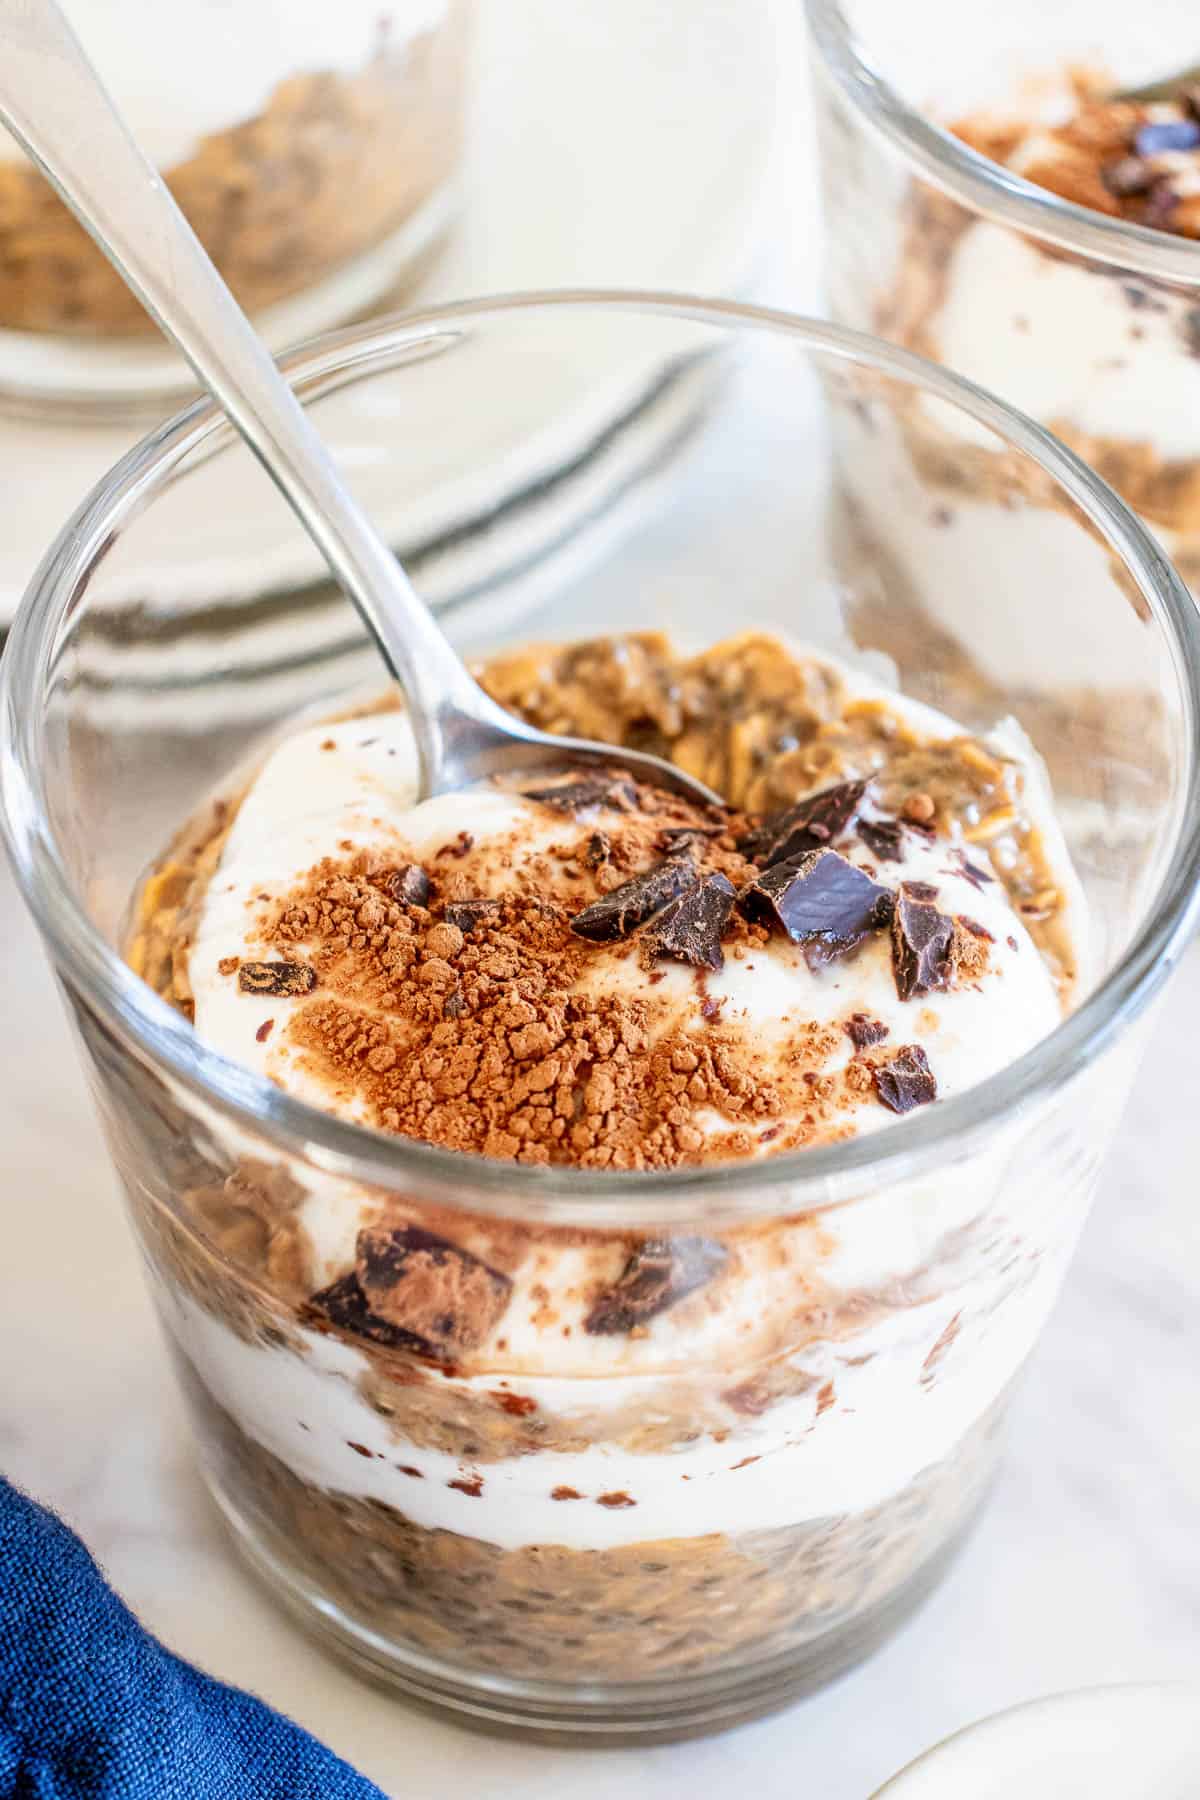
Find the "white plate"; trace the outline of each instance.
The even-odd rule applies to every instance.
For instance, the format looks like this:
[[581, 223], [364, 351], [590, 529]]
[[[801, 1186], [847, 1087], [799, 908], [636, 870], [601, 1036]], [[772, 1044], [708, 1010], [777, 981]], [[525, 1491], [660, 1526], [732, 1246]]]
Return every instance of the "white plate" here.
[[[555, 0], [482, 0], [477, 46], [479, 76], [468, 144], [463, 214], [449, 248], [408, 303], [415, 308], [452, 298], [543, 286], [627, 285], [706, 293], [744, 291], [765, 241], [775, 140], [779, 49], [777, 8], [763, 0], [605, 0], [602, 6], [578, 7]], [[175, 613], [219, 595], [236, 600], [312, 580], [319, 570], [292, 533], [282, 545], [276, 513], [250, 491], [232, 458], [227, 502], [194, 519], [184, 503], [138, 524], [137, 569], [120, 571], [129, 601]], [[129, 425], [79, 425], [0, 418], [0, 465], [5, 469], [6, 529], [0, 544], [0, 623], [10, 616], [39, 557], [78, 501], [141, 432]], [[594, 441], [605, 420], [621, 418], [651, 389], [660, 372], [616, 363], [534, 388], [519, 379], [474, 397], [481, 421], [479, 467], [501, 471], [507, 493], [526, 491]], [[395, 461], [374, 487], [370, 464], [352, 469], [356, 489], [386, 529], [390, 517], [414, 518], [414, 506], [445, 535], [505, 501], [494, 485], [472, 493], [457, 475], [436, 493], [423, 467], [417, 493], [397, 491]], [[487, 578], [487, 556], [468, 542], [470, 562], [439, 579], [448, 597]], [[435, 425], [408, 414], [390, 427], [416, 444], [436, 442]], [[521, 526], [562, 535], [563, 518], [547, 516], [542, 527]]]
[[1155, 1684], [1093, 1688], [1046, 1698], [1002, 1713], [959, 1733], [920, 1758], [881, 1789], [875, 1800], [1088, 1800], [1195, 1800], [1200, 1794], [1200, 1687]]

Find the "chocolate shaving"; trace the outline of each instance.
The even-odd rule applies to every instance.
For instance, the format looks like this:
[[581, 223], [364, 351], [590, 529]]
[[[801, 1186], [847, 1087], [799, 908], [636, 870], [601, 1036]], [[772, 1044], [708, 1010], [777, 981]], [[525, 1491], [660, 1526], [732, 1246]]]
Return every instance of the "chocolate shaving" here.
[[473, 833], [463, 829], [457, 835], [454, 840], [444, 845], [435, 853], [437, 858], [451, 857], [456, 858], [466, 857], [474, 846], [475, 841]]
[[738, 841], [738, 848], [744, 856], [765, 868], [831, 844], [850, 824], [866, 790], [867, 782], [859, 780], [837, 784], [809, 797], [786, 811], [772, 816]]
[[1158, 178], [1158, 171], [1138, 156], [1125, 156], [1101, 168], [1100, 175], [1105, 188], [1116, 198], [1129, 198], [1146, 193]]
[[919, 1106], [932, 1102], [937, 1096], [937, 1084], [923, 1048], [916, 1044], [903, 1047], [890, 1062], [873, 1070], [874, 1081], [880, 1101], [896, 1114], [904, 1114]]
[[720, 939], [728, 923], [735, 899], [734, 887], [720, 872], [707, 875], [653, 918], [647, 934], [653, 952], [697, 967], [719, 970], [724, 962]]
[[576, 935], [594, 942], [613, 942], [627, 937], [654, 914], [697, 883], [697, 872], [691, 858], [676, 857], [660, 864], [644, 874], [637, 875], [590, 905], [571, 920], [570, 929]]
[[960, 914], [957, 921], [970, 933], [978, 939], [991, 943], [995, 942], [994, 935], [979, 922], [970, 916]]
[[358, 1233], [356, 1275], [370, 1312], [384, 1321], [440, 1349], [471, 1350], [483, 1343], [509, 1304], [512, 1281], [462, 1248], [415, 1225], [393, 1228], [365, 1228]]
[[311, 1315], [321, 1315], [338, 1327], [386, 1347], [426, 1353], [430, 1347], [424, 1340], [372, 1312], [355, 1273], [352, 1271], [326, 1288], [312, 1295], [304, 1310]]
[[410, 863], [395, 871], [389, 876], [387, 884], [389, 893], [400, 904], [424, 907], [428, 905], [431, 889], [430, 879], [422, 867]]
[[817, 850], [764, 870], [736, 896], [741, 909], [749, 918], [780, 926], [793, 941], [804, 946], [810, 963], [816, 965], [850, 953], [874, 930], [886, 926], [892, 914], [893, 896], [835, 850]]
[[473, 932], [482, 921], [499, 913], [501, 909], [501, 902], [496, 899], [475, 897], [446, 904], [444, 915], [446, 923], [455, 926], [465, 934]]
[[900, 862], [904, 860], [903, 827], [899, 820], [889, 819], [871, 821], [859, 819], [856, 826], [857, 836], [881, 862]]
[[717, 1241], [698, 1236], [685, 1236], [666, 1239], [647, 1239], [633, 1251], [617, 1281], [597, 1297], [585, 1321], [585, 1330], [592, 1335], [614, 1335], [626, 1333], [670, 1307], [717, 1276], [728, 1262], [728, 1251]]
[[267, 962], [241, 962], [238, 971], [238, 983], [240, 991], [256, 995], [267, 995], [283, 997], [297, 997], [311, 992], [317, 987], [317, 974], [310, 965], [291, 961], [271, 961]]
[[628, 811], [637, 805], [637, 789], [629, 776], [599, 773], [580, 777], [557, 785], [522, 790], [525, 797], [559, 811], [575, 813], [601, 805]]
[[698, 841], [717, 838], [724, 835], [726, 827], [722, 825], [710, 826], [689, 825], [665, 828], [660, 832], [656, 841], [658, 848], [668, 855], [693, 854]]
[[962, 849], [956, 847], [950, 854], [956, 866], [946, 872], [952, 875], [958, 875], [965, 879], [980, 892], [985, 886], [994, 884], [995, 878], [991, 873], [973, 863]]
[[950, 950], [954, 929], [953, 920], [939, 910], [935, 903], [937, 889], [926, 883], [901, 883], [896, 899], [892, 928], [892, 955], [895, 984], [901, 1001], [948, 986], [952, 973]]
[[591, 833], [584, 851], [584, 861], [590, 867], [597, 867], [607, 862], [611, 855], [611, 841], [607, 834], [600, 831]]
[[888, 1026], [864, 1013], [854, 1013], [845, 1021], [844, 1029], [857, 1049], [863, 1049], [873, 1047], [884, 1041], [891, 1034]]

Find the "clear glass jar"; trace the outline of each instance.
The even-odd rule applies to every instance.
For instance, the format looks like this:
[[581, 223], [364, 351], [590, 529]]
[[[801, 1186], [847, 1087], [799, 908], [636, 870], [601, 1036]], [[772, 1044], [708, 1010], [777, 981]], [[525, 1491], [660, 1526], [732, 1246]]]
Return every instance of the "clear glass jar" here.
[[[448, 225], [462, 133], [468, 0], [350, 0], [333, 7], [302, 0], [66, 0], [65, 10], [145, 152], [154, 161], [233, 292], [277, 348], [346, 320], [404, 282], [426, 259]], [[105, 258], [11, 139], [0, 141], [0, 391], [28, 399], [132, 403], [190, 389], [186, 371], [161, 345], [155, 327]]]
[[[1117, 89], [1158, 78], [1196, 61], [1196, 15], [1188, 0], [1151, 0], [1140, 8], [1073, 0], [1049, 8], [1035, 0], [1018, 0], [986, 17], [948, 0], [916, 0], [900, 9], [884, 0], [806, 0], [815, 69], [826, 239], [826, 280], [833, 317], [919, 351], [999, 394], [1053, 430], [1109, 481], [1149, 524], [1193, 588], [1200, 592], [1200, 242], [1073, 203], [984, 152], [1004, 153], [999, 120], [1057, 118], [1073, 109], [1068, 90], [1072, 70], [1090, 69]], [[949, 508], [970, 498], [970, 477], [950, 467], [943, 484]], [[970, 142], [951, 131], [966, 124]]]
[[[715, 639], [739, 623], [788, 631], [947, 706], [972, 730], [1013, 715], [1046, 754], [1090, 924], [1081, 1003], [1049, 1037], [988, 1081], [873, 1134], [776, 1159], [642, 1175], [513, 1165], [377, 1134], [318, 1112], [212, 1051], [128, 966], [131, 898], [170, 838], [306, 707], [331, 712], [361, 692], [373, 655], [264, 665], [244, 633], [208, 613], [209, 660], [190, 685], [143, 615], [112, 624], [105, 574], [137, 555], [161, 508], [203, 518], [232, 470], [266, 485], [225, 422], [201, 406], [129, 454], [60, 537], [33, 585], [4, 657], [0, 764], [8, 841], [73, 1014], [213, 1491], [245, 1555], [310, 1627], [404, 1691], [497, 1725], [615, 1740], [707, 1730], [776, 1705], [864, 1655], [901, 1621], [941, 1574], [988, 1489], [1009, 1394], [1054, 1300], [1124, 1096], [1141, 1018], [1192, 929], [1200, 851], [1200, 618], [1179, 581], [1111, 491], [1036, 427], [934, 367], [842, 329], [740, 307], [633, 295], [467, 304], [341, 339], [294, 370], [303, 393], [352, 473], [370, 459], [372, 410], [490, 389], [489, 374], [516, 365], [560, 376], [613, 365], [705, 373], [721, 404], [671, 484], [645, 483], [637, 506], [592, 522], [592, 565], [576, 555], [548, 629], [560, 637], [657, 625], [683, 639]], [[448, 1363], [378, 1331], [314, 1273], [298, 1221], [368, 1197], [399, 1206], [514, 1313], [474, 1354]], [[1011, 679], [948, 683], [929, 661], [925, 602], [971, 631], [976, 592], [921, 539], [876, 555], [893, 511], [938, 505], [910, 451], [912, 408], [929, 409], [993, 470], [995, 499], [981, 549], [1011, 574], [1011, 603], [996, 627]], [[631, 1241], [733, 1269], [722, 1307], [668, 1308], [632, 1336], [530, 1335], [513, 1293], [553, 1308], [587, 1254], [621, 1269]], [[1097, 743], [1076, 669], [1059, 683], [1040, 626], [1050, 604], [1099, 641], [1142, 711], [1119, 751]], [[470, 468], [478, 421], [448, 402], [431, 455]], [[1049, 495], [1062, 528], [1030, 569]], [[153, 904], [173, 904], [168, 870]]]

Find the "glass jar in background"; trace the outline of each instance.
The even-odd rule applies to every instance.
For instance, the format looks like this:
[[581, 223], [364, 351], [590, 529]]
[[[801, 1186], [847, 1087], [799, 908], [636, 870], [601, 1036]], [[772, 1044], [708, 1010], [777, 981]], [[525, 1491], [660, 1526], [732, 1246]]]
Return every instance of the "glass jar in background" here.
[[[675, 1736], [730, 1724], [826, 1680], [880, 1643], [936, 1583], [988, 1490], [1010, 1394], [1056, 1297], [1123, 1099], [1146, 1007], [1192, 930], [1199, 842], [1200, 615], [1145, 533], [1089, 471], [1026, 421], [932, 366], [838, 328], [729, 305], [627, 296], [463, 304], [308, 350], [290, 369], [356, 483], [378, 458], [443, 462], [461, 479], [485, 483], [493, 447], [457, 394], [493, 395], [499, 369], [569, 389], [604, 370], [710, 372], [716, 415], [664, 482], [657, 457], [616, 529], [590, 512], [591, 555], [574, 557], [521, 639], [661, 629], [687, 645], [745, 630], [792, 634], [958, 716], [975, 733], [1015, 720], [1052, 765], [1055, 807], [1088, 915], [1079, 1004], [1053, 1033], [997, 1075], [883, 1130], [786, 1156], [650, 1173], [520, 1165], [377, 1134], [312, 1109], [206, 1046], [171, 1005], [153, 937], [185, 889], [163, 849], [192, 820], [196, 852], [221, 822], [208, 808], [301, 712], [336, 713], [379, 678], [375, 660], [297, 659], [286, 677], [214, 606], [203, 667], [160, 641], [145, 611], [112, 618], [105, 575], [163, 541], [154, 516], [207, 518], [230, 479], [270, 496], [265, 478], [219, 414], [195, 408], [126, 457], [51, 550], [14, 628], [4, 660], [0, 772], [14, 862], [68, 998], [212, 1489], [244, 1553], [307, 1625], [405, 1692], [492, 1724], [610, 1740]], [[991, 683], [949, 680], [929, 655], [925, 603], [969, 638], [977, 600], [929, 539], [896, 540], [887, 518], [940, 504], [911, 451], [914, 407], [955, 430], [993, 486], [978, 545], [1009, 590]], [[476, 1292], [486, 1327], [450, 1358], [383, 1327], [328, 1250], [330, 1221], [359, 1218], [363, 1202], [398, 1211]], [[661, 1269], [682, 1267], [696, 1287], [630, 1332], [562, 1329], [593, 1266], [620, 1280], [632, 1248]], [[1087, 730], [1089, 690], [1057, 670], [1039, 627], [1053, 602], [1139, 700], [1146, 729], [1106, 748]], [[745, 669], [772, 657], [752, 640], [722, 666], [734, 747], [762, 741], [737, 694]], [[440, 431], [381, 437], [377, 421], [426, 408]], [[825, 534], [831, 495], [853, 526]], [[1061, 526], [1033, 560], [1046, 514]], [[299, 530], [276, 502], [280, 539]], [[635, 697], [637, 656], [621, 659]]]
[[[462, 135], [469, 0], [230, 0], [66, 0], [65, 11], [143, 149], [156, 164], [234, 294], [276, 347], [342, 322], [395, 289], [423, 265], [449, 224]], [[86, 233], [6, 133], [0, 136], [0, 390], [28, 398], [130, 401], [188, 387], [185, 373], [158, 341], [156, 328]]]
[[[1121, 155], [1122, 120], [1113, 116], [1114, 142], [1096, 140], [1095, 153], [1063, 158], [1038, 135], [1038, 123], [1069, 117], [1082, 94], [1130, 87], [1195, 63], [1196, 9], [1186, 0], [1151, 0], [1136, 8], [1072, 0], [1048, 8], [1037, 0], [1019, 0], [985, 17], [950, 0], [806, 0], [814, 60], [825, 223], [827, 293], [834, 318], [912, 348], [990, 389], [1055, 432], [1110, 482], [1147, 522], [1194, 590], [1200, 593], [1200, 241], [1121, 216], [1100, 171]], [[942, 448], [947, 553], [953, 555], [953, 519], [974, 499], [972, 465], [960, 466], [952, 442]], [[1061, 192], [1024, 178], [1040, 165]], [[1177, 155], [1186, 189], [1197, 158]]]

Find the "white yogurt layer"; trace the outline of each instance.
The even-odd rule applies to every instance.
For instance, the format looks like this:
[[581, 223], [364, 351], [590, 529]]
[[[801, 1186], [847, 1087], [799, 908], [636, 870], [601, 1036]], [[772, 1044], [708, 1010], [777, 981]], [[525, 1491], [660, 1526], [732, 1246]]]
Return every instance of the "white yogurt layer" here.
[[[884, 1501], [947, 1456], [1012, 1379], [1037, 1338], [1057, 1290], [1079, 1221], [1051, 1210], [1037, 1228], [1048, 1239], [1039, 1260], [1021, 1257], [922, 1304], [900, 1310], [842, 1343], [815, 1343], [794, 1359], [815, 1380], [803, 1394], [777, 1401], [758, 1419], [730, 1418], [731, 1430], [721, 1442], [708, 1432], [680, 1448], [639, 1454], [599, 1439], [579, 1453], [548, 1451], [474, 1464], [397, 1439], [354, 1386], [367, 1360], [345, 1342], [304, 1332], [305, 1352], [248, 1344], [177, 1289], [162, 1296], [167, 1325], [211, 1396], [250, 1438], [285, 1463], [299, 1479], [327, 1490], [388, 1503], [420, 1527], [452, 1530], [512, 1549], [541, 1543], [583, 1550], [712, 1533], [769, 1530], [863, 1511]], [[647, 1423], [668, 1403], [669, 1387], [663, 1378], [616, 1376], [609, 1379], [525, 1378], [509, 1386], [568, 1424], [574, 1410], [583, 1410], [591, 1428], [606, 1402], [628, 1409], [634, 1380]], [[496, 1378], [446, 1379], [447, 1388], [495, 1391]], [[448, 1484], [464, 1479], [482, 1484], [476, 1496]], [[553, 1499], [559, 1487], [571, 1488], [579, 1499]], [[720, 1363], [708, 1366], [713, 1387], [721, 1381]], [[604, 1504], [614, 1494], [633, 1504]]]
[[1066, 422], [1082, 432], [1149, 446], [1163, 459], [1185, 459], [1200, 456], [1200, 357], [1190, 351], [1184, 316], [1195, 310], [1195, 296], [1171, 296], [1114, 272], [1097, 271], [1040, 250], [1035, 243], [1000, 225], [982, 221], [972, 224], [956, 243], [948, 269], [943, 302], [929, 324], [939, 360], [1044, 423]]
[[[250, 121], [261, 114], [272, 92], [290, 76], [362, 70], [382, 45], [394, 50], [440, 23], [448, 0], [240, 0], [63, 0], [66, 13], [141, 147], [159, 167], [167, 170], [191, 156], [204, 136]], [[17, 145], [5, 135], [0, 153], [12, 162], [22, 158]]]
[[[498, 1325], [446, 1385], [526, 1396], [552, 1419], [586, 1419], [592, 1447], [577, 1455], [543, 1452], [471, 1468], [397, 1440], [355, 1387], [369, 1362], [346, 1341], [305, 1333], [305, 1351], [248, 1344], [181, 1294], [164, 1295], [168, 1324], [206, 1387], [243, 1430], [310, 1483], [390, 1502], [420, 1526], [453, 1528], [507, 1547], [542, 1542], [589, 1548], [722, 1530], [766, 1528], [860, 1510], [888, 1497], [944, 1456], [1006, 1386], [1032, 1344], [1053, 1295], [1086, 1199], [1086, 1182], [1030, 1178], [1000, 1216], [990, 1212], [1023, 1139], [1008, 1131], [970, 1161], [868, 1200], [734, 1239], [730, 1263], [714, 1282], [656, 1315], [639, 1334], [595, 1335], [582, 1328], [598, 1274], [617, 1279], [628, 1250], [539, 1241], [512, 1272], [512, 1294]], [[240, 806], [196, 924], [189, 963], [197, 1030], [209, 1045], [323, 1108], [359, 1118], [358, 1104], [327, 1092], [288, 1056], [287, 1016], [306, 1001], [245, 995], [220, 963], [278, 954], [256, 934], [264, 903], [289, 893], [320, 858], [342, 846], [420, 862], [469, 829], [475, 856], [503, 838], [515, 883], [523, 861], [595, 826], [486, 787], [414, 805], [417, 760], [405, 716], [389, 713], [295, 732], [267, 758]], [[975, 986], [899, 1001], [886, 933], [844, 962], [813, 971], [798, 948], [777, 937], [705, 980], [726, 1024], [743, 1024], [768, 1063], [795, 1026], [864, 1012], [890, 1026], [890, 1044], [922, 1043], [943, 1096], [960, 1092], [1011, 1061], [1056, 1025], [1061, 1009], [1050, 973], [998, 881], [970, 881], [956, 864], [949, 839], [921, 845], [910, 833], [903, 865], [881, 865], [880, 878], [934, 882], [943, 911], [966, 914], [990, 932], [991, 967]], [[605, 1413], [679, 1419], [681, 1382], [694, 1381], [709, 1402], [783, 1344], [809, 1380], [803, 1392], [749, 1416], [729, 1406], [726, 1441], [707, 1434], [682, 1448], [637, 1455], [604, 1440]], [[353, 1266], [357, 1233], [374, 1204], [350, 1183], [296, 1165], [316, 1289]], [[958, 736], [952, 721], [842, 669], [852, 695], [885, 701], [926, 737]], [[669, 1017], [703, 1030], [695, 979], [682, 966], [660, 964]], [[640, 962], [598, 950], [593, 982], [644, 984]], [[1051, 847], [1059, 843], [1043, 775], [1029, 762], [1027, 792]], [[886, 1126], [895, 1117], [870, 1095], [850, 1118], [860, 1131]], [[851, 1040], [840, 1030], [829, 1070], [849, 1060]], [[839, 1303], [864, 1299], [861, 1322], [847, 1324]], [[465, 1475], [482, 1478], [478, 1496], [447, 1485]], [[841, 841], [842, 853], [869, 864], [866, 847]], [[972, 864], [989, 871], [986, 847], [969, 846]], [[581, 1500], [553, 1501], [557, 1486], [574, 1488]], [[634, 1504], [606, 1507], [599, 1496], [616, 1492]]]

